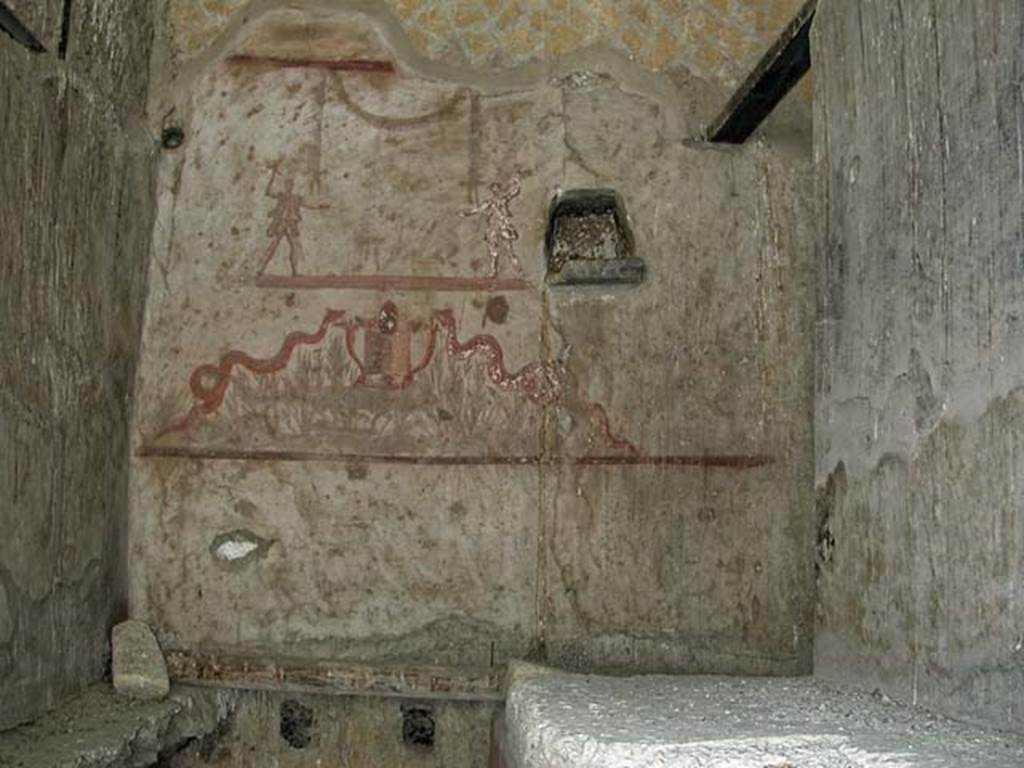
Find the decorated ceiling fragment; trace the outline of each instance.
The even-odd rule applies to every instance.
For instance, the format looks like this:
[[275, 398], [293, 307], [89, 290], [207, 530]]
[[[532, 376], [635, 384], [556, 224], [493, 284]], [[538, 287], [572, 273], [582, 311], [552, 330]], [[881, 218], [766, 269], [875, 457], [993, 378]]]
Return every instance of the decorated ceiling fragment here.
[[[682, 64], [701, 77], [731, 81], [742, 80], [799, 9], [802, 0], [633, 0], [627, 4], [616, 0], [531, 0], [386, 0], [381, 4], [394, 14], [416, 51], [432, 59], [477, 66], [509, 66], [566, 54], [587, 46], [606, 45], [630, 55], [641, 66], [655, 69]], [[231, 21], [234, 16], [245, 12], [246, 0], [169, 0], [167, 10], [173, 54], [183, 60], [199, 54]]]

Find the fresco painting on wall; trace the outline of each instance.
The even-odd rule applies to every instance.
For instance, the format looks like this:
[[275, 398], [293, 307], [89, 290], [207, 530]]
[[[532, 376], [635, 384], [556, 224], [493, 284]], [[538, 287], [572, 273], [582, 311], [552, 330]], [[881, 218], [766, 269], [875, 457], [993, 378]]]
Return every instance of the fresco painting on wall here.
[[[276, 355], [262, 359], [232, 349], [216, 363], [196, 367], [188, 381], [194, 403], [188, 412], [163, 425], [139, 451], [140, 455], [281, 460], [353, 459], [443, 464], [542, 464], [758, 467], [772, 462], [767, 456], [651, 455], [615, 431], [605, 406], [589, 400], [560, 358], [531, 362], [513, 371], [507, 367], [502, 343], [492, 334], [477, 334], [462, 342], [452, 309], [435, 310], [427, 320], [402, 321], [397, 305], [387, 300], [373, 318], [351, 316], [344, 310], [328, 310], [316, 332], [288, 334]], [[546, 415], [565, 427], [554, 430], [557, 444], [551, 451], [545, 448]]]
[[[434, 276], [377, 274], [371, 275], [303, 275], [300, 269], [303, 253], [301, 234], [302, 210], [328, 210], [330, 203], [309, 204], [302, 195], [296, 193], [294, 179], [289, 177], [282, 178], [277, 188], [279, 162], [274, 164], [265, 194], [277, 201], [269, 214], [270, 221], [267, 231], [269, 243], [257, 273], [256, 285], [261, 287], [313, 289], [338, 288], [384, 290], [524, 290], [530, 288], [515, 249], [515, 243], [519, 238], [510, 205], [522, 190], [521, 170], [515, 169], [508, 182], [491, 182], [488, 187], [489, 196], [478, 205], [458, 212], [463, 217], [480, 216], [484, 223], [484, 241], [490, 262], [490, 274], [484, 278], [477, 276]], [[287, 244], [291, 275], [268, 274], [267, 270], [283, 243]], [[515, 272], [515, 277], [501, 276], [503, 265], [505, 270]]]
[[480, 215], [485, 219], [486, 225], [485, 241], [491, 260], [491, 278], [497, 278], [501, 262], [510, 263], [518, 274], [523, 275], [522, 267], [515, 252], [514, 244], [519, 238], [519, 234], [513, 223], [513, 217], [510, 207], [511, 201], [519, 195], [522, 187], [520, 170], [516, 169], [508, 183], [492, 182], [489, 186], [490, 196], [479, 205], [462, 212], [463, 217]]
[[[295, 656], [357, 664], [478, 668], [543, 651], [549, 662], [619, 666], [626, 670], [799, 671], [800, 517], [808, 507], [792, 478], [806, 467], [804, 313], [797, 309], [805, 248], [801, 208], [789, 195], [801, 180], [761, 146], [729, 155], [678, 140], [689, 119], [676, 101], [616, 72], [581, 79], [542, 67], [520, 77], [436, 69], [385, 43], [364, 16], [317, 2], [317, 12], [256, 9], [179, 89], [185, 144], [163, 158], [133, 429], [130, 608], [185, 654], [218, 649], [249, 659]], [[630, 204], [637, 244], [654, 278], [639, 286], [550, 288], [546, 280], [545, 237], [550, 203], [559, 188], [587, 189], [613, 185]], [[214, 554], [219, 537], [243, 530], [275, 545], [231, 575]]]
[[292, 276], [298, 276], [302, 255], [301, 232], [302, 210], [325, 210], [331, 207], [326, 203], [313, 205], [306, 203], [302, 196], [294, 192], [294, 178], [288, 177], [281, 180], [281, 188], [277, 189], [275, 183], [278, 178], [279, 162], [273, 166], [265, 195], [277, 201], [269, 216], [271, 220], [267, 232], [270, 242], [258, 274], [263, 275], [282, 242], [286, 241], [289, 249], [288, 256]]
[[[234, 214], [251, 220], [249, 257], [235, 260], [240, 289], [302, 290], [323, 315], [318, 329], [266, 330], [260, 335], [278, 351], [268, 358], [236, 349], [238, 331], [218, 331], [222, 351], [196, 355], [185, 387], [168, 387], [154, 403], [139, 455], [286, 460], [358, 458], [372, 460], [435, 463], [539, 463], [761, 466], [771, 460], [762, 456], [652, 455], [618, 433], [625, 414], [610, 415], [604, 405], [591, 400], [566, 363], [571, 340], [562, 339], [563, 354], [535, 342], [562, 336], [543, 316], [542, 275], [529, 276], [515, 249], [521, 241], [538, 252], [543, 242], [544, 217], [523, 234], [516, 223], [516, 207], [543, 209], [550, 191], [527, 180], [547, 176], [544, 167], [564, 138], [557, 129], [514, 141], [503, 133], [513, 114], [546, 126], [563, 98], [556, 88], [542, 95], [485, 97], [464, 85], [422, 79], [396, 69], [385, 50], [361, 50], [357, 39], [345, 56], [329, 60], [254, 51], [233, 54], [211, 76], [207, 143], [194, 145], [193, 207], [183, 209], [179, 232], [200, 227], [204, 199], [235, 207]], [[458, 301], [439, 303], [438, 291], [488, 297], [483, 319], [504, 327], [491, 333], [467, 334], [457, 319]], [[510, 302], [497, 292], [526, 291], [537, 306], [536, 319], [504, 325]], [[245, 297], [230, 309], [242, 327], [261, 317], [262, 301]], [[337, 298], [333, 291], [372, 290], [382, 294], [377, 305]], [[224, 200], [219, 191], [228, 185], [240, 192]], [[216, 317], [225, 305], [211, 294]], [[317, 299], [316, 291], [331, 291], [334, 298]]]
[[462, 341], [452, 309], [435, 310], [428, 319], [403, 320], [395, 303], [387, 300], [373, 318], [353, 316], [342, 310], [328, 310], [317, 331], [288, 333], [275, 356], [260, 359], [232, 349], [216, 363], [197, 366], [188, 380], [193, 405], [188, 412], [162, 426], [143, 450], [143, 455], [175, 454], [174, 446], [191, 455], [242, 448], [254, 455], [281, 458], [280, 452], [335, 451], [338, 455], [451, 457], [460, 464], [469, 456], [501, 463], [536, 463], [540, 461], [544, 407], [565, 409], [570, 422], [582, 425], [583, 434], [573, 445], [577, 452], [593, 451], [598, 446], [605, 455], [639, 456], [639, 451], [626, 440], [613, 435], [605, 409], [569, 389], [570, 378], [561, 360], [535, 361], [510, 371], [501, 342], [492, 334], [479, 334]]
[[[332, 203], [309, 203], [298, 190], [293, 173], [280, 173], [281, 160], [273, 163], [266, 195], [276, 201], [269, 213], [268, 240], [255, 275], [255, 284], [261, 288], [403, 290], [523, 290], [529, 288], [513, 246], [518, 237], [510, 205], [523, 188], [518, 173], [489, 185], [489, 196], [467, 210], [452, 209], [466, 217], [480, 216], [484, 239], [490, 267], [472, 256], [466, 259], [469, 229], [459, 235], [443, 231], [456, 229], [450, 222], [417, 220], [408, 230], [420, 230], [424, 254], [412, 258], [407, 247], [388, 250], [376, 232], [371, 239], [359, 217], [376, 214], [371, 204], [399, 195], [376, 168], [346, 166], [343, 155], [362, 156], [370, 145], [379, 169], [411, 166], [403, 193], [424, 188], [435, 204], [451, 189], [460, 186], [442, 160], [461, 154], [460, 166], [473, 167], [469, 125], [475, 92], [465, 87], [444, 87], [400, 75], [389, 61], [366, 59], [321, 60], [238, 54], [227, 58], [227, 70], [240, 84], [253, 77], [259, 82], [254, 94], [273, 93], [283, 85], [300, 110], [309, 100], [317, 105], [315, 115], [295, 122], [312, 126], [314, 137], [304, 145], [310, 160], [311, 187], [318, 190], [325, 178], [336, 199], [350, 201], [349, 209], [339, 209], [333, 223], [344, 227], [354, 245], [376, 240], [372, 264], [347, 264], [348, 270], [337, 271], [336, 253], [311, 254], [304, 237], [303, 210], [328, 210]], [[281, 273], [274, 258], [287, 245], [289, 272]], [[337, 156], [344, 171], [332, 174], [324, 171]], [[240, 102], [254, 99], [249, 89], [238, 88]], [[264, 110], [262, 102], [249, 108], [253, 118]], [[430, 261], [444, 261], [445, 270], [431, 269]], [[365, 210], [350, 207], [352, 202], [368, 206]], [[438, 156], [434, 165], [422, 158]], [[305, 160], [301, 157], [291, 163], [294, 168]], [[449, 151], [438, 154], [438, 143]], [[431, 98], [425, 109], [415, 108]]]

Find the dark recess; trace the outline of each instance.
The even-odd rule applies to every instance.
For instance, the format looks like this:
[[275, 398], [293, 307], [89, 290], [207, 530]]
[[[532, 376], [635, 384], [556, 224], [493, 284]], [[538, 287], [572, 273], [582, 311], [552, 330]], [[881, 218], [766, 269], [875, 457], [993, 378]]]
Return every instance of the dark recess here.
[[545, 242], [548, 283], [552, 285], [617, 284], [637, 284], [643, 281], [645, 274], [645, 263], [634, 255], [634, 241], [623, 201], [613, 189], [577, 189], [562, 193], [555, 197], [550, 205]]
[[28, 50], [39, 53], [47, 51], [38, 39], [3, 2], [0, 2], [0, 29], [17, 42]]
[[429, 707], [422, 705], [402, 705], [402, 737], [405, 744], [412, 747], [423, 748], [433, 748], [435, 741], [436, 727], [432, 711]]
[[176, 149], [182, 145], [185, 137], [183, 129], [178, 126], [168, 126], [163, 129], [161, 135], [161, 144], [166, 149]]
[[828, 478], [824, 487], [819, 487], [816, 491], [815, 506], [817, 522], [815, 565], [815, 576], [820, 576], [821, 572], [832, 563], [836, 544], [833, 528], [834, 515], [841, 509], [845, 501], [847, 483], [845, 465], [841, 460]]
[[280, 736], [291, 747], [295, 749], [306, 749], [312, 742], [312, 730], [314, 722], [314, 714], [312, 709], [293, 699], [287, 699], [282, 702], [280, 708]]
[[746, 141], [810, 68], [811, 62], [809, 34], [817, 6], [817, 0], [808, 0], [801, 10], [749, 76], [708, 131], [709, 141], [717, 143], [741, 144]]
[[493, 323], [501, 325], [505, 323], [509, 315], [510, 307], [508, 300], [502, 295], [492, 297], [488, 301], [485, 310], [485, 321], [489, 320]]

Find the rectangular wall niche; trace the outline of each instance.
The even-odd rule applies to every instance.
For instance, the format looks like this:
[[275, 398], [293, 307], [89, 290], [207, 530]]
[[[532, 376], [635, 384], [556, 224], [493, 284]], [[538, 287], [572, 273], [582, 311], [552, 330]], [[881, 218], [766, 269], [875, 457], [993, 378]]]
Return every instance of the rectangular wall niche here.
[[550, 285], [623, 284], [640, 284], [645, 276], [645, 263], [634, 255], [634, 241], [621, 197], [612, 189], [578, 189], [565, 192], [553, 198], [550, 208], [545, 243], [547, 263], [547, 280]]

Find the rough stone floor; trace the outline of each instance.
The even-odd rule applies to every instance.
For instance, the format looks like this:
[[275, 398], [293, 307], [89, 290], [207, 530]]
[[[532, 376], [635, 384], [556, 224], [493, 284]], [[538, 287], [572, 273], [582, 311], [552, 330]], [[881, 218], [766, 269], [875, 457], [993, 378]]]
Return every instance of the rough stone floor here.
[[98, 685], [49, 714], [29, 724], [0, 733], [0, 768], [140, 768], [157, 764], [161, 758], [198, 739], [215, 738], [219, 727], [233, 712], [236, 696], [233, 692], [176, 688], [167, 699], [157, 702], [134, 702], [116, 695], [110, 685]]
[[1024, 738], [972, 727], [892, 702], [884, 696], [837, 691], [809, 678], [738, 678], [653, 676], [622, 678], [575, 675], [524, 667], [513, 674], [506, 706], [503, 747], [506, 768], [711, 768], [1021, 768], [1024, 764]]

